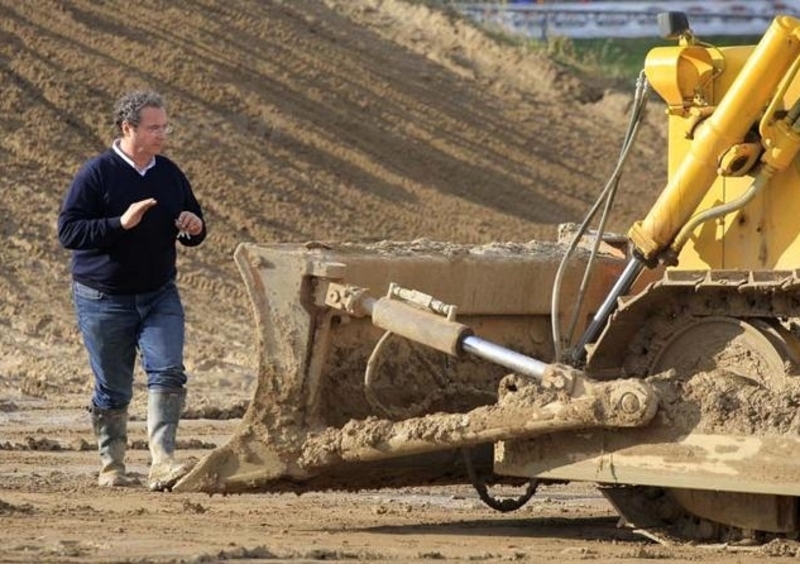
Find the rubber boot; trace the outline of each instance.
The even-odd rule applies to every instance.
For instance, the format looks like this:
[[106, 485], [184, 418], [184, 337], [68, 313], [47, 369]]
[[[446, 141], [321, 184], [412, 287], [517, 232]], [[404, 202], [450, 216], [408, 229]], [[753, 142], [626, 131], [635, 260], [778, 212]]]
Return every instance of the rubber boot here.
[[176, 435], [181, 413], [184, 405], [186, 393], [185, 389], [171, 389], [167, 390], [149, 390], [147, 424], [149, 448], [151, 456], [151, 466], [148, 479], [148, 488], [152, 491], [168, 491], [184, 475], [191, 469], [185, 465], [178, 463], [174, 457], [176, 442]]
[[101, 463], [101, 468], [98, 478], [98, 485], [102, 487], [125, 487], [137, 484], [137, 480], [126, 475], [125, 462], [124, 462], [127, 444], [127, 427], [128, 417], [127, 408], [112, 410], [102, 410], [94, 406], [90, 407], [93, 429], [97, 440]]

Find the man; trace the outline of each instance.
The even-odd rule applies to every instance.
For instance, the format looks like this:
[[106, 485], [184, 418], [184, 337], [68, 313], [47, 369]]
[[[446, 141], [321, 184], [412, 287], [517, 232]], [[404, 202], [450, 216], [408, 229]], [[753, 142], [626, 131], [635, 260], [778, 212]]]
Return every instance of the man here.
[[135, 483], [125, 472], [128, 408], [132, 395], [136, 351], [147, 375], [148, 395], [147, 428], [151, 462], [147, 486], [153, 491], [169, 490], [188, 469], [174, 460], [175, 438], [186, 392], [184, 386], [187, 379], [183, 363], [184, 331], [184, 311], [176, 285], [176, 240], [186, 246], [197, 246], [206, 238], [206, 227], [200, 206], [184, 173], [173, 161], [161, 155], [170, 128], [163, 98], [155, 92], [132, 92], [117, 101], [114, 119], [119, 136], [108, 150], [88, 161], [75, 176], [58, 217], [58, 234], [61, 244], [72, 251], [72, 292], [77, 319], [94, 376], [94, 390], [90, 410], [101, 459], [99, 486], [126, 486]]

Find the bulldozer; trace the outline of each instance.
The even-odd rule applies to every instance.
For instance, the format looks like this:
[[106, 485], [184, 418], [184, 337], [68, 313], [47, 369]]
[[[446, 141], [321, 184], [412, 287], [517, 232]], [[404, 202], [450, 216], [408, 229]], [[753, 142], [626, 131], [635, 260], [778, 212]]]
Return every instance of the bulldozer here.
[[[703, 541], [749, 541], [800, 533], [800, 324], [800, 78], [800, 19], [778, 14], [757, 44], [719, 47], [700, 41], [682, 12], [658, 14], [659, 28], [669, 44], [650, 49], [636, 85], [628, 127], [614, 171], [581, 224], [561, 225], [555, 240], [469, 245], [420, 240], [400, 242], [240, 244], [233, 255], [252, 301], [258, 344], [258, 384], [234, 436], [201, 459], [172, 490], [229, 494], [365, 489], [471, 483], [490, 508], [508, 512], [524, 505], [541, 485], [578, 481], [594, 483], [629, 527]], [[653, 91], [662, 99], [668, 135], [667, 182], [646, 215], [621, 236], [605, 230], [625, 165]], [[489, 489], [499, 483], [521, 488], [519, 497], [498, 498]]]

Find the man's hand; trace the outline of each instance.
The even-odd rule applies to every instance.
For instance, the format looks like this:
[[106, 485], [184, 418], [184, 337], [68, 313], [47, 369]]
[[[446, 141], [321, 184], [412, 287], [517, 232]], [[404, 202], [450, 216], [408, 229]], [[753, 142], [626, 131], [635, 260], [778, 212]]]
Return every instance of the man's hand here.
[[176, 227], [183, 233], [193, 236], [200, 234], [203, 228], [203, 221], [195, 214], [189, 211], [182, 211], [175, 222]]
[[136, 202], [130, 205], [120, 218], [121, 226], [126, 230], [132, 229], [134, 227], [139, 224], [146, 211], [157, 204], [157, 201], [153, 198], [146, 199]]

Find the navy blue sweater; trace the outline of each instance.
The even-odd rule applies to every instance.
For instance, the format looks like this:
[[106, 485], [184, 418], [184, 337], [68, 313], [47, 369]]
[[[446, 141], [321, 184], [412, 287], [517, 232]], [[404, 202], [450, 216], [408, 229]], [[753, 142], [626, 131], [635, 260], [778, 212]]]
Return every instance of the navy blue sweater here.
[[[178, 230], [174, 223], [181, 211], [190, 211], [203, 219], [202, 210], [192, 191], [189, 181], [177, 165], [166, 157], [156, 156], [155, 165], [142, 176], [111, 149], [85, 163], [74, 178], [58, 216], [58, 238], [64, 247], [73, 251], [71, 267], [74, 280], [99, 291], [111, 294], [134, 294], [155, 290], [176, 277], [176, 239], [186, 246], [198, 246], [206, 237], [205, 219], [202, 233], [190, 238], [177, 238]], [[158, 203], [146, 211], [140, 223], [129, 231], [121, 227], [121, 217], [131, 203], [153, 197]]]

